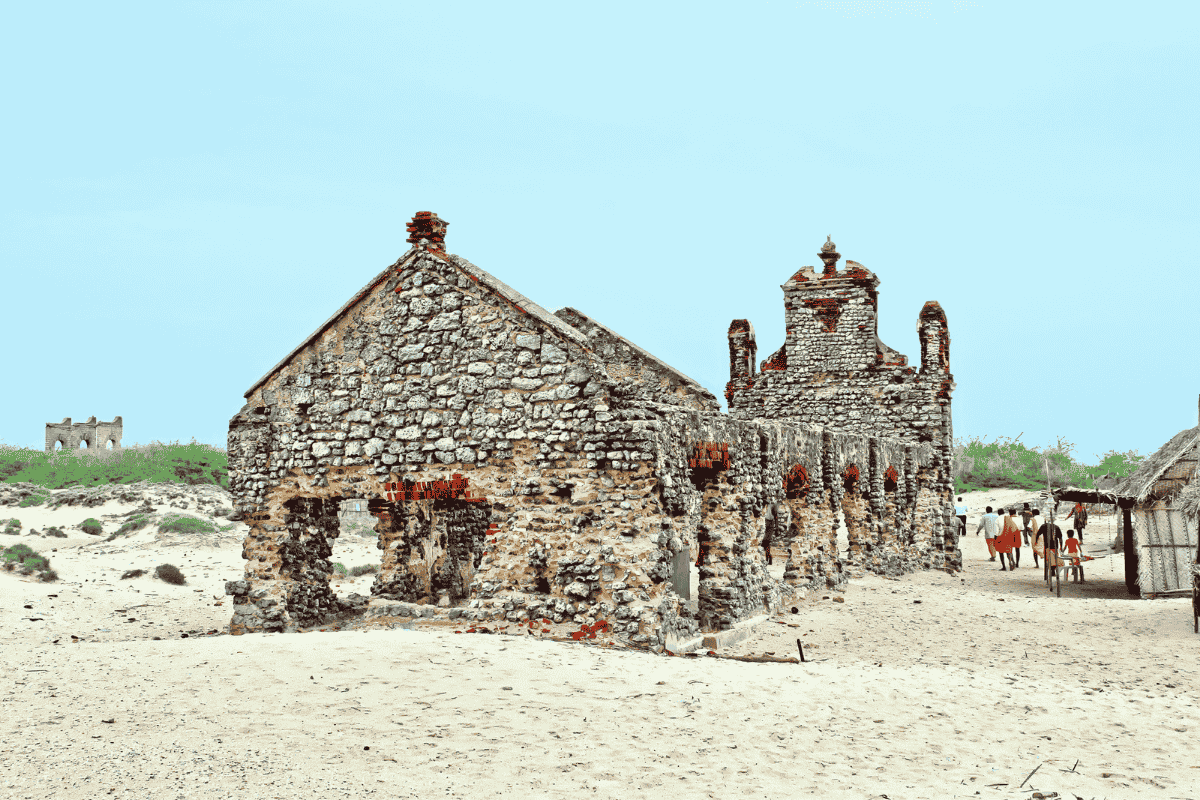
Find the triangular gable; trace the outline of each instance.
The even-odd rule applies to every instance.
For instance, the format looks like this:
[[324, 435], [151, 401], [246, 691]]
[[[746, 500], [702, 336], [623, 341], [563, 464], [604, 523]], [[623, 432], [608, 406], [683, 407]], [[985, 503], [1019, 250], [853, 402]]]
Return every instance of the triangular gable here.
[[[554, 319], [566, 325], [557, 315], [564, 314], [569, 318], [573, 316], [580, 318], [580, 324], [597, 328], [616, 341], [632, 350], [637, 356], [650, 362], [656, 367], [676, 377], [679, 381], [704, 394], [713, 397], [711, 393], [696, 381], [637, 345], [585, 314], [572, 307], [566, 307], [555, 312]], [[574, 331], [582, 335], [584, 331], [572, 326], [568, 326]], [[589, 341], [585, 335], [585, 341]]]
[[246, 399], [352, 309], [421, 252], [452, 264], [493, 294], [502, 298], [527, 315], [532, 317], [561, 338], [590, 350], [586, 336], [490, 274], [459, 256], [439, 252], [423, 247], [414, 246], [397, 261], [383, 270], [286, 356], [250, 387], [244, 395]]

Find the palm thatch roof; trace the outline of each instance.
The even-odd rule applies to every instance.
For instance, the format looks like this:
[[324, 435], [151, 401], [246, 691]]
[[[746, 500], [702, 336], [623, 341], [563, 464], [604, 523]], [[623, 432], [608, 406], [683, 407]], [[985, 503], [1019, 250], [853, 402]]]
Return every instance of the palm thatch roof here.
[[1145, 501], [1156, 483], [1168, 469], [1191, 451], [1200, 441], [1200, 425], [1180, 432], [1156, 452], [1142, 462], [1134, 473], [1121, 481], [1111, 490], [1112, 494], [1135, 498], [1138, 503]]
[[1182, 511], [1185, 517], [1195, 520], [1200, 514], [1200, 482], [1193, 482], [1182, 489], [1176, 500], [1176, 507]]

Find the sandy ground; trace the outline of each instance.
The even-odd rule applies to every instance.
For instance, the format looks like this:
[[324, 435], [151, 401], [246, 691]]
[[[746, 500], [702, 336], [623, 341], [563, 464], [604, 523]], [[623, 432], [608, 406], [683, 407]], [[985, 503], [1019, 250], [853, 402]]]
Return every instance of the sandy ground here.
[[[231, 614], [222, 583], [241, 576], [240, 528], [223, 544], [173, 543], [146, 532], [113, 544], [71, 531], [70, 539], [0, 536], [0, 546], [23, 540], [50, 554], [62, 580], [51, 585], [0, 572], [0, 664], [9, 680], [0, 692], [0, 797], [544, 797], [775, 796], [879, 798], [1022, 797], [1200, 797], [1200, 679], [1189, 599], [1135, 600], [1125, 591], [1121, 556], [1090, 562], [1085, 585], [1065, 583], [1061, 599], [1048, 592], [1026, 547], [1019, 572], [1000, 572], [973, 531], [984, 504], [1002, 505], [1025, 495], [992, 491], [968, 496], [972, 511], [961, 575], [929, 572], [892, 580], [871, 576], [853, 580], [845, 592], [817, 592], [761, 626], [754, 637], [722, 653], [794, 655], [803, 640], [807, 664], [750, 663], [714, 658], [670, 658], [588, 644], [541, 640], [511, 625], [505, 635], [456, 634], [464, 625], [427, 623], [414, 630], [345, 630], [283, 635], [220, 636]], [[114, 531], [127, 507], [42, 511], [0, 507], [0, 519], [16, 515], [27, 529], [73, 525], [92, 515]], [[179, 565], [190, 581], [179, 588], [148, 577], [121, 582], [120, 571], [167, 562]], [[349, 566], [378, 560], [373, 541], [342, 539], [334, 557]], [[1093, 516], [1086, 544], [1106, 545], [1108, 521]], [[334, 588], [367, 594], [371, 576]]]

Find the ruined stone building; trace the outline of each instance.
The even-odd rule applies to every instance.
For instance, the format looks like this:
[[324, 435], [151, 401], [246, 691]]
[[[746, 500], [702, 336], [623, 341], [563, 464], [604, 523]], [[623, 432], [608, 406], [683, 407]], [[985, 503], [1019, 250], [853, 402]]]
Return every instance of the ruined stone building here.
[[46, 452], [54, 452], [56, 443], [64, 450], [78, 450], [84, 443], [89, 448], [98, 448], [116, 450], [121, 449], [121, 442], [123, 422], [119, 415], [109, 422], [97, 422], [96, 416], [91, 416], [85, 422], [73, 424], [70, 417], [64, 418], [61, 423], [47, 423], [45, 437]]
[[[799, 588], [839, 586], [852, 571], [902, 572], [922, 568], [959, 568], [949, 477], [950, 393], [947, 322], [935, 302], [921, 312], [922, 365], [916, 370], [875, 338], [876, 277], [852, 261], [839, 273], [831, 242], [822, 251], [825, 273], [802, 268], [784, 287], [788, 334], [783, 349], [756, 370], [754, 331], [744, 319], [730, 326], [729, 414], [707, 389], [581, 312], [570, 308], [551, 314], [481, 269], [444, 249], [445, 221], [421, 211], [408, 226], [411, 250], [377, 276], [246, 393], [247, 404], [231, 419], [228, 445], [231, 492], [250, 529], [243, 548], [246, 575], [226, 588], [235, 597], [231, 632], [294, 630], [347, 607], [330, 589], [330, 548], [347, 501], [366, 502], [377, 532], [383, 564], [371, 590], [371, 606], [399, 600], [430, 603], [471, 619], [607, 620], [617, 636], [657, 650], [770, 612]], [[764, 538], [789, 554], [781, 574], [773, 576], [765, 563]], [[839, 520], [849, 533], [849, 555], [836, 547]]]

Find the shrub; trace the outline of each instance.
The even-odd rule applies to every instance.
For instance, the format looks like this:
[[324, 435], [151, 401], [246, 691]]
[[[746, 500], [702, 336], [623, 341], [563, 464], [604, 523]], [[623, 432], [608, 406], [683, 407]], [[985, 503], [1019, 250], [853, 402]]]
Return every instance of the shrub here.
[[136, 578], [146, 574], [146, 571], [142, 569], [133, 569], [125, 572], [121, 575], [121, 579], [127, 579]]
[[44, 494], [32, 494], [23, 498], [19, 503], [19, 507], [27, 507], [40, 505], [50, 498], [51, 495], [48, 492]]
[[152, 521], [150, 517], [144, 514], [136, 514], [121, 525], [114, 535], [119, 535], [134, 532], [147, 526]]
[[234, 514], [234, 510], [232, 508], [222, 507], [217, 509], [212, 513], [216, 517], [230, 517]]
[[165, 516], [159, 524], [159, 532], [193, 533], [209, 533], [216, 532], [215, 528], [210, 522], [193, 517], [182, 515], [170, 514]]
[[334, 571], [338, 574], [342, 576], [347, 575], [347, 571], [344, 565], [340, 563], [335, 563], [332, 565]]
[[79, 526], [83, 531], [91, 535], [100, 535], [103, 529], [101, 523], [97, 520], [93, 518], [88, 518]]
[[349, 576], [356, 577], [371, 573], [379, 572], [380, 564], [365, 564], [350, 569]]
[[55, 580], [58, 576], [50, 567], [50, 562], [49, 558], [38, 553], [26, 545], [18, 544], [3, 550], [2, 555], [4, 569], [11, 572], [17, 569], [24, 575], [28, 575], [38, 572], [42, 580], [47, 581]]
[[22, 524], [18, 519], [13, 518], [8, 520], [4, 529], [4, 533], [12, 535], [19, 534]]
[[62, 538], [67, 538], [68, 535], [56, 526], [52, 526], [45, 531], [46, 536]]
[[36, 553], [30, 546], [23, 544], [18, 544], [4, 549], [2, 554], [3, 560], [7, 563], [20, 563], [27, 557], [31, 555], [36, 555]]
[[155, 568], [155, 576], [164, 581], [176, 585], [184, 585], [186, 581], [185, 577], [181, 571], [175, 566], [168, 564], [162, 564]]
[[39, 555], [33, 555], [25, 558], [22, 562], [22, 566], [29, 572], [38, 571], [49, 567], [49, 560]]

